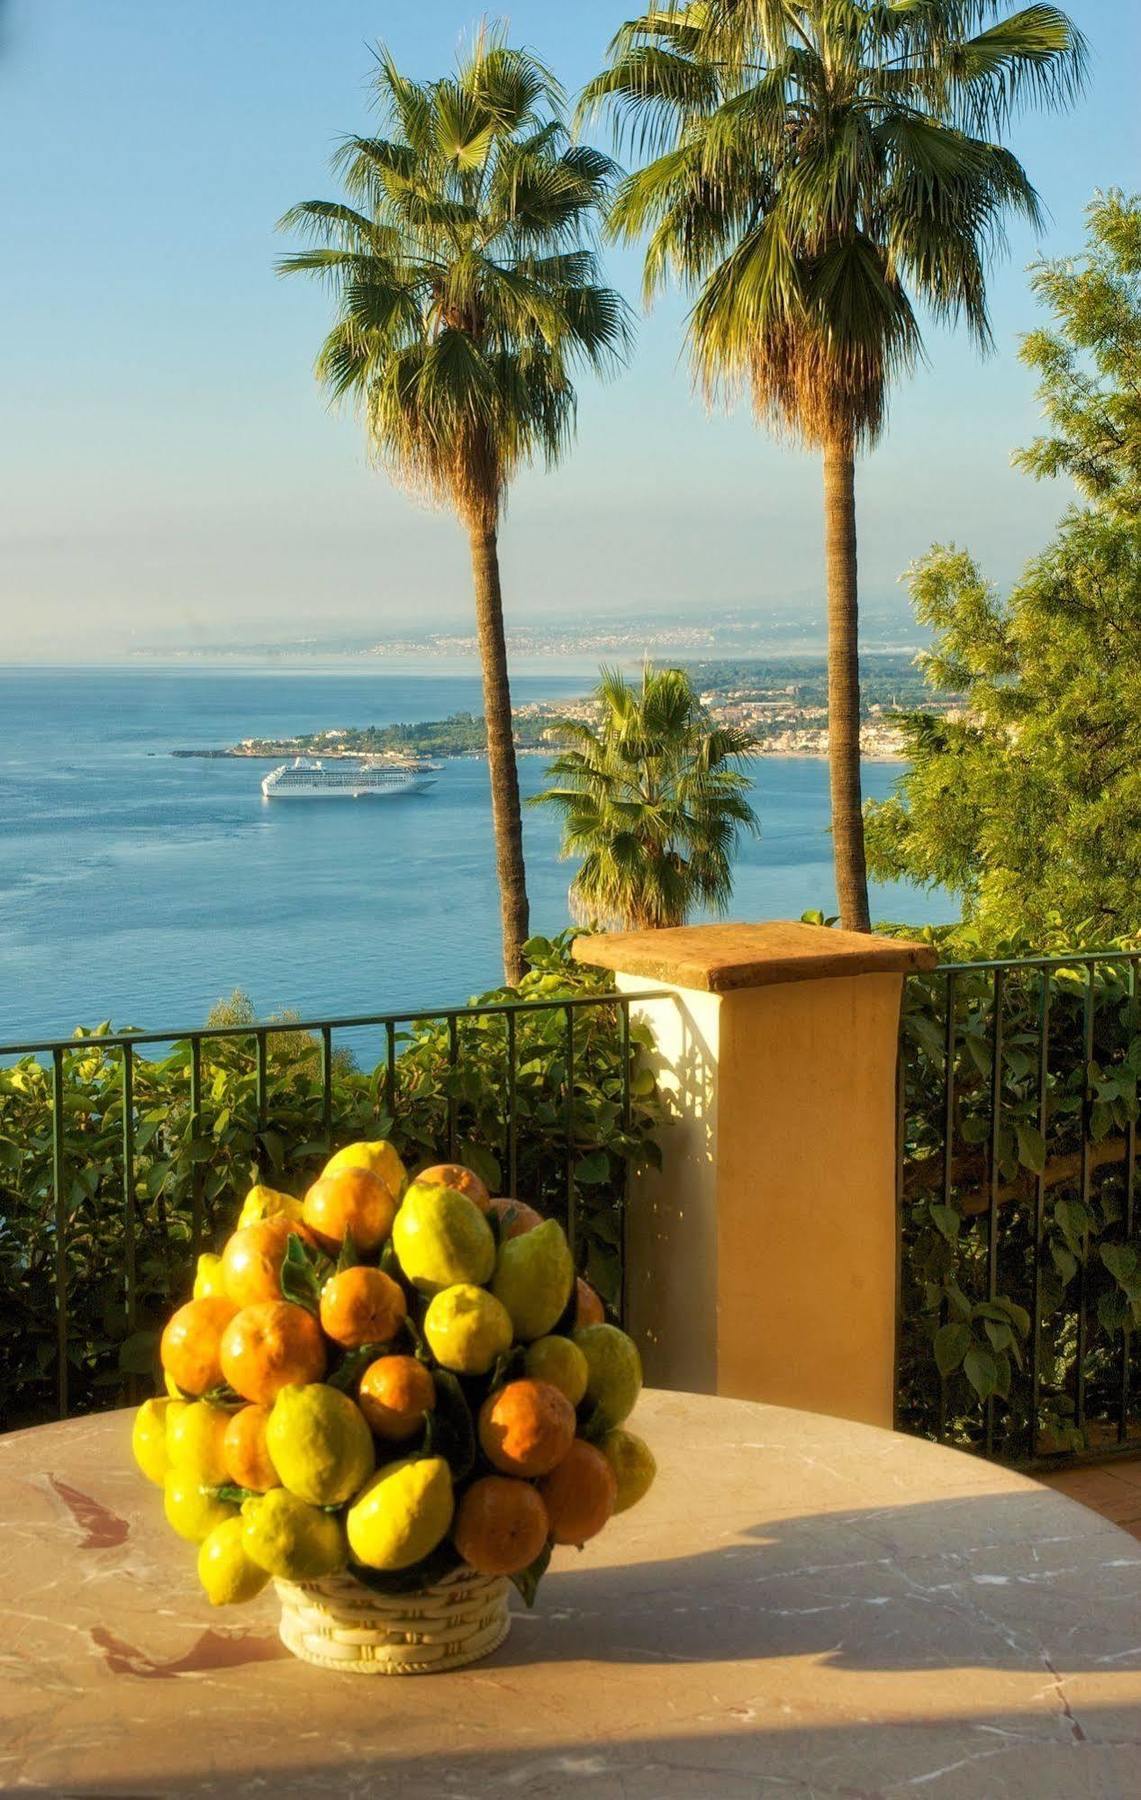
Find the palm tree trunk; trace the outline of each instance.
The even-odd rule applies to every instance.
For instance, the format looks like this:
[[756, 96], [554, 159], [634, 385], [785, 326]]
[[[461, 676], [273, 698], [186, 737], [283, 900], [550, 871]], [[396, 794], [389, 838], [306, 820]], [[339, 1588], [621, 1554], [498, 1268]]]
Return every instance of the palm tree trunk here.
[[852, 930], [870, 932], [861, 790], [857, 559], [853, 447], [850, 438], [837, 435], [824, 445], [825, 542], [828, 609], [828, 686], [831, 811], [835, 873], [842, 927]]
[[515, 985], [526, 971], [522, 948], [529, 934], [529, 911], [525, 884], [520, 801], [507, 664], [496, 532], [474, 524], [469, 530], [475, 594], [477, 633], [481, 663], [493, 821], [500, 898], [505, 979]]

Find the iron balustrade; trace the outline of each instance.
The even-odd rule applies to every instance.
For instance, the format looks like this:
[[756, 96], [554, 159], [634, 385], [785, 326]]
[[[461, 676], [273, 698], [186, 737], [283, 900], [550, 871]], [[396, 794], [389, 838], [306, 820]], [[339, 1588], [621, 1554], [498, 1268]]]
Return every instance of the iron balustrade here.
[[1140, 951], [1116, 950], [945, 965], [907, 981], [901, 1037], [899, 1186], [900, 1300], [897, 1327], [897, 1422], [901, 1428], [1024, 1467], [1141, 1451], [1141, 1245], [1136, 1220], [1137, 1087], [1141, 1069]]
[[[37, 1345], [41, 1379], [55, 1388], [51, 1406], [13, 1403], [11, 1366], [0, 1386], [5, 1423], [19, 1422], [137, 1393], [148, 1338], [187, 1292], [194, 1259], [226, 1234], [244, 1191], [240, 1161], [230, 1150], [220, 1193], [211, 1165], [220, 1110], [234, 1106], [231, 1086], [252, 1090], [241, 1125], [251, 1175], [301, 1191], [331, 1149], [353, 1137], [392, 1136], [413, 1165], [492, 1155], [500, 1171], [499, 1190], [562, 1219], [579, 1269], [608, 1273], [612, 1311], [623, 1314], [626, 1169], [641, 1139], [648, 1139], [653, 1098], [635, 1087], [642, 1030], [631, 1022], [630, 1006], [647, 998], [610, 991], [570, 996], [403, 1012], [217, 1025], [187, 1030], [103, 1031], [67, 1038], [0, 1044], [0, 1196], [0, 1251], [12, 1329], [0, 1343], [0, 1361], [17, 1357], [20, 1285], [49, 1289], [54, 1312], [53, 1346]], [[94, 1232], [110, 1232], [121, 1334], [92, 1357], [89, 1332], [77, 1336], [77, 1253], [89, 1258]], [[368, 1068], [347, 1060], [346, 1034], [366, 1034], [376, 1059]], [[282, 1118], [305, 1121], [305, 1141], [295, 1159], [281, 1137]], [[168, 1170], [157, 1186], [143, 1175], [158, 1137]], [[11, 1138], [16, 1104], [33, 1124], [26, 1144]], [[82, 1087], [93, 1058], [99, 1063], [96, 1096]], [[113, 1359], [124, 1343], [137, 1345], [130, 1368]], [[166, 1122], [155, 1122], [155, 1090], [169, 1103]], [[109, 1140], [117, 1144], [115, 1172], [107, 1180]]]

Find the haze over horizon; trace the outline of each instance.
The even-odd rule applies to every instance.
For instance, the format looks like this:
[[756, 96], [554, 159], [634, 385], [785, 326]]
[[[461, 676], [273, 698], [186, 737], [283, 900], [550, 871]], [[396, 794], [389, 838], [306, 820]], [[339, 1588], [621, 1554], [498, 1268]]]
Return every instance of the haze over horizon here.
[[[451, 519], [413, 505], [367, 464], [359, 424], [328, 413], [310, 372], [331, 308], [327, 293], [273, 275], [285, 244], [273, 223], [293, 201], [336, 192], [327, 164], [339, 135], [368, 125], [369, 45], [383, 34], [400, 65], [421, 78], [444, 72], [470, 19], [452, 0], [430, 0], [393, 18], [362, 0], [328, 0], [318, 11], [295, 0], [204, 1], [190, 14], [130, 0], [9, 0], [0, 70], [0, 153], [10, 174], [5, 209], [10, 266], [0, 353], [8, 416], [0, 456], [5, 501], [0, 599], [6, 661], [117, 658], [132, 652], [360, 636], [366, 643], [467, 624], [467, 544]], [[527, 473], [515, 487], [501, 541], [508, 628], [615, 617], [698, 621], [735, 611], [775, 622], [800, 608], [804, 641], [823, 640], [820, 474], [815, 458], [773, 441], [740, 410], [707, 415], [680, 360], [684, 302], [675, 294], [641, 322], [631, 368], [613, 384], [581, 383], [579, 441], [561, 471]], [[990, 286], [997, 354], [982, 363], [961, 333], [928, 332], [929, 367], [897, 391], [887, 440], [859, 471], [864, 617], [908, 635], [903, 569], [936, 538], [968, 545], [996, 581], [1009, 583], [1073, 497], [1065, 483], [1036, 485], [1009, 467], [1010, 452], [1035, 434], [1034, 376], [1016, 360], [1017, 336], [1037, 322], [1024, 267], [1037, 256], [1080, 252], [1084, 207], [1096, 187], [1135, 186], [1141, 136], [1134, 93], [1141, 24], [1130, 0], [1072, 0], [1069, 9], [1091, 42], [1090, 90], [1069, 116], [1022, 118], [1010, 134], [1049, 212], [1042, 239], [1018, 225]], [[526, 0], [511, 9], [512, 39], [538, 49], [573, 93], [601, 65], [606, 43], [628, 9], [594, 0], [562, 13]], [[639, 291], [639, 257], [608, 251], [607, 275], [633, 300]]]

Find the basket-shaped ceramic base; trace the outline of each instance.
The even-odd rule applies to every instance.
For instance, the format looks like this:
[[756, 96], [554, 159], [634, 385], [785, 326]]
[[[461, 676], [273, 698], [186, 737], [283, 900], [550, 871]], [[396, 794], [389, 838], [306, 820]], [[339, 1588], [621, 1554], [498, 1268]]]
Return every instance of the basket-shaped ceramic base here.
[[274, 1582], [282, 1607], [280, 1638], [296, 1657], [315, 1665], [345, 1672], [381, 1675], [427, 1674], [460, 1668], [490, 1654], [506, 1639], [510, 1624], [507, 1579], [485, 1577], [462, 1568], [429, 1587], [399, 1594], [378, 1593], [348, 1573], [304, 1583]]

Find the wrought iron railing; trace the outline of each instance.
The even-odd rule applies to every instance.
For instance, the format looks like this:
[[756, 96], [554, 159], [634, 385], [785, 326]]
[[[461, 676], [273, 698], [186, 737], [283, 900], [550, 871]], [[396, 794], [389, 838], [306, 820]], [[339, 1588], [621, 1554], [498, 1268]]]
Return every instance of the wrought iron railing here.
[[901, 1043], [900, 1128], [901, 1293], [898, 1338], [897, 1420], [902, 1428], [1022, 1466], [1141, 1450], [1141, 1248], [1136, 1216], [1137, 1100], [1141, 1038], [1136, 951], [1091, 952], [1074, 955], [944, 965], [907, 983]]
[[449, 1010], [232, 1024], [185, 1031], [102, 1032], [68, 1039], [0, 1045], [0, 1426], [129, 1398], [153, 1365], [156, 1333], [173, 1299], [187, 1293], [198, 1253], [219, 1244], [252, 1177], [299, 1193], [331, 1148], [357, 1138], [392, 1137], [411, 1163], [464, 1160], [486, 1170], [495, 1187], [563, 1220], [579, 1267], [622, 1314], [626, 1170], [634, 1156], [653, 1152], [654, 1082], [637, 1061], [645, 1030], [630, 1018], [631, 997], [614, 992], [574, 994], [552, 979], [553, 995]]

